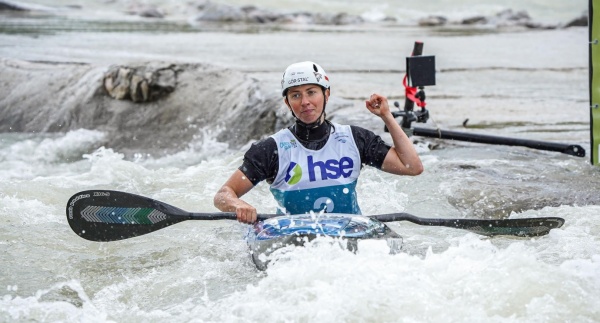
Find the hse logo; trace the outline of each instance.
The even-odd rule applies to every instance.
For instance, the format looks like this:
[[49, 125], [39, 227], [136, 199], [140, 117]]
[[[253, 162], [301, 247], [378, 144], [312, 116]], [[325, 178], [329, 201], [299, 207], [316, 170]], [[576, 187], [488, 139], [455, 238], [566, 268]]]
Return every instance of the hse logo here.
[[320, 170], [320, 180], [337, 179], [341, 177], [348, 178], [352, 173], [353, 165], [354, 167], [353, 160], [349, 157], [342, 157], [339, 161], [334, 159], [323, 161], [313, 161], [313, 156], [308, 156], [307, 163], [308, 163], [309, 177], [310, 181], [313, 182], [317, 180], [316, 175], [316, 169]]
[[[341, 177], [347, 178], [353, 173], [354, 161], [349, 157], [343, 157], [339, 160], [333, 159], [322, 161], [315, 161], [312, 156], [307, 156], [307, 165], [309, 178], [310, 182], [314, 182], [318, 180], [322, 180], [337, 179]], [[290, 185], [295, 185], [302, 179], [302, 168], [296, 162], [290, 162], [286, 174], [285, 181]]]

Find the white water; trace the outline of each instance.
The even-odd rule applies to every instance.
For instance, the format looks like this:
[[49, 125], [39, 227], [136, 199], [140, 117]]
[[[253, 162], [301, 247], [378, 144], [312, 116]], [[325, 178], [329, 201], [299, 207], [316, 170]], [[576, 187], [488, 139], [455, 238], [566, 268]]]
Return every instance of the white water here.
[[[4, 173], [0, 189], [1, 242], [2, 262], [0, 284], [6, 288], [0, 299], [0, 321], [79, 321], [83, 322], [180, 321], [403, 321], [407, 322], [466, 321], [560, 321], [595, 322], [600, 315], [600, 233], [599, 206], [559, 206], [527, 211], [513, 216], [520, 217], [560, 216], [566, 219], [566, 225], [543, 237], [532, 239], [500, 237], [489, 239], [451, 228], [430, 228], [404, 223], [395, 223], [390, 226], [405, 237], [404, 252], [390, 256], [384, 242], [364, 242], [356, 255], [325, 243], [298, 249], [276, 262], [264, 273], [253, 268], [243, 238], [244, 226], [230, 221], [209, 222], [189, 221], [137, 238], [118, 242], [96, 243], [80, 239], [69, 229], [64, 212], [66, 199], [76, 191], [93, 188], [115, 189], [146, 195], [188, 210], [212, 211], [212, 194], [240, 161], [241, 153], [235, 152], [211, 158], [191, 167], [169, 162], [157, 167], [125, 160], [117, 153], [103, 148], [77, 162], [59, 161], [66, 147], [76, 148], [99, 137], [95, 132], [81, 132], [60, 138], [42, 140], [34, 148], [46, 150], [48, 159], [30, 159], [30, 167], [41, 170], [29, 176], [22, 175], [19, 170]], [[444, 200], [453, 192], [445, 192], [444, 186], [461, 185], [463, 176], [457, 173], [441, 175], [466, 160], [456, 156], [448, 160], [433, 152], [421, 151], [428, 173], [419, 178], [395, 178], [370, 169], [365, 170], [359, 186], [360, 201], [367, 213], [389, 213], [407, 208], [422, 216], [460, 216]], [[261, 185], [246, 197], [264, 213], [272, 211], [275, 205], [265, 185]], [[562, 171], [589, 172], [584, 161], [546, 155], [550, 163], [560, 163]], [[477, 161], [472, 162], [500, 165], [504, 162], [494, 158]], [[28, 141], [20, 140], [1, 151], [15, 150]], [[597, 182], [597, 170], [591, 172]], [[3, 158], [2, 167], [10, 162]]]
[[[117, 242], [98, 243], [81, 240], [68, 226], [65, 214], [66, 199], [78, 191], [96, 188], [120, 190], [148, 196], [190, 211], [215, 211], [211, 197], [241, 162], [243, 150], [232, 150], [206, 133], [182, 152], [164, 157], [141, 155], [126, 161], [119, 152], [101, 147], [103, 132], [82, 129], [64, 134], [0, 134], [0, 322], [42, 321], [49, 322], [259, 322], [271, 321], [321, 322], [599, 322], [600, 318], [600, 171], [583, 158], [527, 149], [424, 140], [417, 146], [427, 172], [418, 177], [396, 177], [365, 167], [358, 186], [359, 202], [365, 215], [406, 211], [422, 217], [563, 217], [566, 225], [534, 240], [506, 237], [486, 238], [457, 229], [424, 227], [402, 222], [389, 225], [405, 238], [403, 253], [390, 256], [384, 243], [363, 242], [356, 255], [325, 243], [294, 250], [275, 262], [265, 273], [254, 269], [243, 238], [246, 226], [230, 221], [187, 221], [141, 237]], [[427, 51], [435, 55], [441, 69], [437, 86], [428, 89], [430, 111], [437, 126], [457, 129], [465, 118], [484, 128], [462, 130], [580, 144], [589, 151], [587, 84], [587, 28], [565, 30], [517, 32], [449, 36], [419, 29], [359, 32], [321, 32], [310, 36], [322, 66], [332, 66], [336, 95], [356, 100], [358, 107], [337, 113], [338, 120], [361, 124], [380, 132], [382, 125], [359, 109], [360, 97], [375, 90], [401, 97], [399, 76], [387, 72], [363, 73], [354, 70], [402, 69], [401, 62], [417, 36], [424, 36]], [[314, 53], [300, 45], [307, 35], [295, 31], [249, 35], [218, 33], [160, 35], [67, 33], [36, 38], [0, 35], [2, 57], [38, 60], [81, 61], [104, 64], [127, 59], [203, 60], [247, 71], [261, 80], [275, 83], [287, 61]], [[244, 197], [262, 213], [272, 213], [276, 205], [264, 183]], [[435, 2], [441, 12], [454, 4], [465, 7], [469, 2]], [[542, 6], [531, 0], [524, 5], [531, 14]], [[297, 45], [274, 52], [282, 39]], [[124, 50], [122, 45], [134, 40], [141, 46]], [[573, 3], [569, 10], [576, 13], [584, 9]], [[376, 51], [379, 42], [386, 42], [385, 50]], [[47, 6], [58, 2], [36, 2]], [[559, 1], [547, 4], [567, 6]], [[441, 142], [441, 149], [429, 148]]]

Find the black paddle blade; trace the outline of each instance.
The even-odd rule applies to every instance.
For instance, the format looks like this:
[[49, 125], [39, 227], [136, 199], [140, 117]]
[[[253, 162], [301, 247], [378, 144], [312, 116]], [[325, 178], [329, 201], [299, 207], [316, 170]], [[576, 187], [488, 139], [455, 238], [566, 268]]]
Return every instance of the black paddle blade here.
[[513, 219], [491, 220], [465, 219], [460, 219], [454, 220], [450, 223], [453, 227], [465, 229], [478, 234], [488, 236], [505, 235], [523, 237], [533, 237], [547, 235], [551, 229], [560, 228], [564, 223], [564, 219], [555, 217], [548, 217], [546, 218], [533, 218]]
[[484, 219], [436, 219], [420, 218], [407, 213], [396, 213], [390, 214], [377, 215], [376, 217], [380, 222], [407, 221], [420, 225], [433, 226], [440, 226], [463, 229], [482, 235], [488, 236], [505, 235], [523, 237], [532, 237], [545, 235], [549, 233], [551, 229], [560, 228], [564, 223], [564, 219], [557, 217], [513, 219], [488, 220]]
[[141, 235], [152, 232], [188, 219], [189, 213], [164, 203], [148, 198], [128, 193], [106, 190], [90, 190], [80, 192], [74, 195], [68, 200], [66, 208], [67, 219], [73, 231], [83, 238], [92, 241], [116, 241]]

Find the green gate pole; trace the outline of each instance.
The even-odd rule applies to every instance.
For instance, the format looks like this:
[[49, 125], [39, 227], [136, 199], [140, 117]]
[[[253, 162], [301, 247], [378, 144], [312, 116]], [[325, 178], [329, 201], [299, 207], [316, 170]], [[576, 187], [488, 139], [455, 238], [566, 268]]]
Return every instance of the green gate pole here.
[[600, 14], [600, 0], [589, 0], [589, 19], [588, 23], [589, 29], [589, 67], [590, 89], [590, 120], [591, 142], [591, 163], [597, 166], [600, 162], [600, 109], [600, 19], [594, 19], [595, 13], [595, 9], [599, 9]]

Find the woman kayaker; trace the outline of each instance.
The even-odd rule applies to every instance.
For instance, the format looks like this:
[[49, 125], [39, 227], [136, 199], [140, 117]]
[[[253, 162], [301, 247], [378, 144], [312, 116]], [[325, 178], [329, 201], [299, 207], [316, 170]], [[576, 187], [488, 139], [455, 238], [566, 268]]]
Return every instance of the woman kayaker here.
[[270, 189], [279, 206], [278, 213], [299, 214], [314, 212], [361, 214], [355, 188], [362, 165], [369, 165], [393, 174], [414, 176], [423, 173], [423, 165], [413, 145], [391, 113], [387, 98], [373, 93], [365, 103], [367, 110], [381, 118], [389, 130], [393, 141], [392, 147], [385, 143], [381, 137], [364, 128], [333, 123], [327, 120], [325, 110], [331, 91], [328, 76], [321, 66], [312, 62], [301, 62], [290, 65], [285, 71], [281, 82], [283, 100], [296, 120], [293, 125], [253, 144], [245, 154], [242, 165], [237, 169], [215, 195], [214, 204], [220, 211], [236, 213], [238, 221], [245, 223], [255, 223], [257, 218], [257, 209], [240, 198], [264, 179], [271, 185]]

